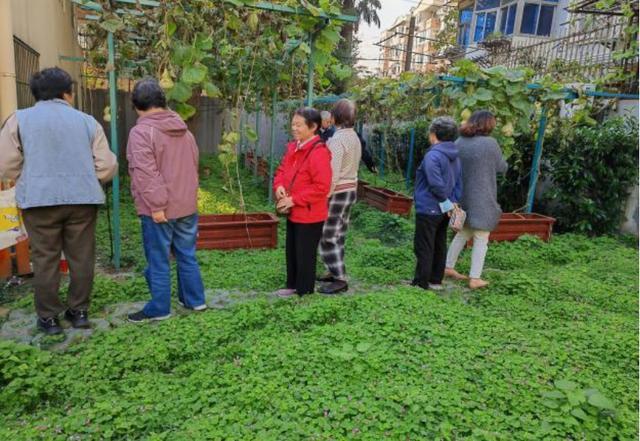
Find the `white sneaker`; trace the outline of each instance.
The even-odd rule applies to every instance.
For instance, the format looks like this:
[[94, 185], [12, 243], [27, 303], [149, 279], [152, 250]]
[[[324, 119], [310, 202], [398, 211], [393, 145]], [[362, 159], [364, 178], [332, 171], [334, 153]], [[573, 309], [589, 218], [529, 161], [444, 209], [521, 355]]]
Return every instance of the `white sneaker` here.
[[429, 284], [429, 289], [435, 291], [440, 291], [444, 290], [444, 286], [441, 284]]
[[297, 294], [295, 289], [291, 289], [285, 288], [277, 291], [275, 293], [276, 296], [282, 298], [288, 298], [296, 296]]
[[186, 306], [182, 301], [178, 301], [178, 302], [183, 308], [188, 309], [195, 311], [199, 311], [198, 312], [206, 310], [208, 308], [206, 304], [203, 304], [198, 306], [192, 307]]

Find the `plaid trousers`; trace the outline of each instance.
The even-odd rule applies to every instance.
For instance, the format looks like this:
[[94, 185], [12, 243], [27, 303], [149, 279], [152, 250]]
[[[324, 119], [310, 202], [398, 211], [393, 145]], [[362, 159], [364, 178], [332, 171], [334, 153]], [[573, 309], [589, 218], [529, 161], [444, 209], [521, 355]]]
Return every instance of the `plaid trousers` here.
[[329, 201], [329, 214], [327, 219], [324, 224], [322, 238], [320, 242], [320, 254], [327, 270], [335, 278], [341, 280], [346, 280], [346, 270], [344, 260], [344, 247], [351, 209], [356, 200], [356, 190], [334, 194]]

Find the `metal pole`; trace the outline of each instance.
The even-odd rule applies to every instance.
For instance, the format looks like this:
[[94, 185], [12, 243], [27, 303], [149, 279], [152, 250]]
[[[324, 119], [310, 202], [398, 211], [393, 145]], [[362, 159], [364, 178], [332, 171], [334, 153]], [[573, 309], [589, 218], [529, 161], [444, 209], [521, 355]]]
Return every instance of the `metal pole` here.
[[310, 51], [308, 65], [308, 75], [307, 82], [308, 80], [307, 95], [307, 106], [310, 107], [313, 105], [313, 97], [314, 75], [314, 67], [315, 69], [313, 57], [314, 51], [314, 39], [311, 33], [309, 36]]
[[385, 158], [386, 154], [385, 145], [385, 139], [384, 132], [381, 132], [380, 137], [380, 176], [384, 181], [385, 169]]
[[406, 189], [409, 190], [411, 182], [411, 174], [413, 167], [414, 152], [415, 142], [415, 127], [412, 127], [410, 131], [410, 137], [409, 154], [407, 163], [406, 178]]
[[[119, 153], [117, 123], [117, 84], [115, 66], [115, 47], [113, 33], [108, 32], [108, 61], [111, 68], [109, 72], [110, 116], [111, 116], [110, 127], [111, 148], [118, 159]], [[112, 218], [113, 226], [113, 263], [116, 270], [120, 269], [121, 244], [120, 229], [120, 225], [119, 170], [114, 177], [112, 183], [112, 198], [113, 214]]]
[[276, 118], [277, 106], [277, 91], [276, 84], [275, 80], [273, 86], [274, 88], [272, 94], [272, 104], [271, 127], [270, 139], [269, 162], [269, 174], [268, 197], [268, 201], [271, 205], [273, 198], [273, 185], [274, 165], [274, 161], [275, 133]]
[[532, 213], [539, 172], [539, 168], [543, 145], [547, 121], [547, 109], [544, 105], [541, 110], [541, 114], [535, 149], [531, 168], [527, 202], [526, 209], [526, 213]]
[[240, 134], [240, 142], [239, 155], [237, 156], [241, 156], [244, 152], [245, 137], [244, 128], [244, 108], [239, 116], [240, 120], [239, 126]]
[[260, 102], [258, 98], [257, 102], [255, 127], [256, 127], [255, 133], [256, 131], [256, 140], [254, 150], [254, 168], [253, 175], [254, 173], [254, 178], [257, 182], [258, 158], [258, 150], [260, 142]]

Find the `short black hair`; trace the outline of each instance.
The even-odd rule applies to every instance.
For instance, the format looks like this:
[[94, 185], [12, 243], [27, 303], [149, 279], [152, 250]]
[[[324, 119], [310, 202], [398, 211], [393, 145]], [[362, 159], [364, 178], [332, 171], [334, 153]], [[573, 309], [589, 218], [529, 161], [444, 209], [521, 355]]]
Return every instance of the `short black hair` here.
[[33, 74], [29, 83], [31, 91], [36, 101], [43, 101], [55, 99], [63, 99], [64, 94], [72, 94], [74, 81], [68, 73], [62, 69], [57, 67], [47, 68]]
[[438, 140], [442, 142], [449, 141], [455, 141], [458, 136], [458, 126], [454, 119], [450, 117], [446, 116], [441, 116], [443, 117], [438, 117], [433, 120], [429, 128], [429, 132], [434, 134]]
[[353, 128], [355, 124], [356, 116], [356, 109], [355, 104], [351, 101], [347, 99], [340, 99], [334, 106], [331, 112], [333, 116], [336, 125], [345, 128]]
[[167, 101], [165, 93], [155, 78], [147, 77], [137, 82], [133, 88], [132, 97], [133, 106], [138, 110], [143, 111], [149, 110], [151, 108], [167, 108]]
[[314, 123], [316, 126], [315, 134], [318, 133], [322, 125], [322, 120], [320, 111], [314, 108], [308, 107], [297, 109], [294, 114], [300, 116], [304, 119], [306, 124], [309, 128], [313, 128]]

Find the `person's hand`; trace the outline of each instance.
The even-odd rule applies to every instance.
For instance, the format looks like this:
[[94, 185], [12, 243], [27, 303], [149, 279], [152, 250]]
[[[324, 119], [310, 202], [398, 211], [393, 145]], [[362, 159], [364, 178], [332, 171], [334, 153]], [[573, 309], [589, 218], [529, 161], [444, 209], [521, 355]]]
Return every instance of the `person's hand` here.
[[152, 218], [155, 223], [164, 223], [168, 222], [168, 221], [166, 217], [164, 209], [163, 211], [153, 212], [152, 214]]
[[277, 208], [280, 210], [286, 210], [292, 208], [294, 205], [293, 201], [291, 196], [284, 196], [278, 201]]
[[284, 187], [283, 186], [279, 186], [276, 190], [275, 196], [277, 200], [279, 200], [286, 196], [286, 191]]

